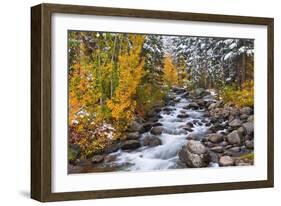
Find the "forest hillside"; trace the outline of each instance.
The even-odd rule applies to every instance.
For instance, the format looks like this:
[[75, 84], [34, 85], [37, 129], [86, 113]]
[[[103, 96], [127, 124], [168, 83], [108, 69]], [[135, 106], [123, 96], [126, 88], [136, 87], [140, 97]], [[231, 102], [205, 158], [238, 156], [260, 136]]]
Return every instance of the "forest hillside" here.
[[[254, 41], [250, 39], [176, 36], [91, 32], [69, 31], [68, 36], [68, 72], [69, 94], [69, 161], [74, 164], [77, 159], [87, 159], [99, 154], [108, 153], [108, 150], [116, 151], [112, 145], [132, 139], [127, 137], [137, 130], [139, 136], [141, 128], [146, 131], [144, 123], [153, 118], [160, 119], [159, 114], [171, 99], [180, 94], [193, 98], [197, 98], [193, 108], [188, 109], [207, 109], [210, 105], [202, 107], [198, 104], [198, 97], [209, 96], [215, 102], [223, 102], [222, 105], [227, 105], [237, 109], [249, 108], [253, 111], [254, 90], [253, 86], [254, 64]], [[149, 125], [149, 130], [154, 126]]]

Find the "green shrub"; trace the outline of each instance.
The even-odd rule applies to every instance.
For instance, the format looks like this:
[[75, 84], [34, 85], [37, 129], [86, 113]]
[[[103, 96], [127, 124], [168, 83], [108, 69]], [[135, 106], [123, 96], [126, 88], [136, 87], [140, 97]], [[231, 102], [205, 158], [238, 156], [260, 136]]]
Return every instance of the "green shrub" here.
[[136, 110], [139, 115], [143, 117], [147, 114], [147, 112], [151, 110], [153, 106], [158, 105], [162, 105], [164, 96], [166, 96], [168, 89], [161, 88], [158, 86], [154, 85], [150, 83], [148, 83], [141, 85], [137, 90], [137, 95], [136, 99], [137, 103], [137, 106]]
[[239, 158], [243, 159], [254, 160], [254, 153], [251, 153], [243, 155]]

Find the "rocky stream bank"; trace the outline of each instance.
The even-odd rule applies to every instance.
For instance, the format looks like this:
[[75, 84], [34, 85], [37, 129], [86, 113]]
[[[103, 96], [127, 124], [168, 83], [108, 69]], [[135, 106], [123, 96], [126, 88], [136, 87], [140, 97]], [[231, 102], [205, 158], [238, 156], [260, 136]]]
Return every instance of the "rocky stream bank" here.
[[[193, 92], [189, 92], [181, 88], [173, 88], [167, 98], [166, 97], [164, 106], [156, 105], [149, 113], [145, 119], [138, 118], [134, 120], [122, 140], [113, 143], [104, 148], [104, 150], [90, 158], [85, 160], [78, 159], [69, 165], [69, 173], [93, 172], [116, 171], [143, 171], [165, 169], [188, 168], [216, 167], [225, 166], [248, 166], [254, 164], [254, 112], [252, 107], [237, 108], [231, 104], [225, 104], [220, 100], [216, 100], [214, 96], [208, 91], [203, 89], [197, 89]], [[79, 153], [79, 147], [75, 146], [71, 146], [74, 152]]]

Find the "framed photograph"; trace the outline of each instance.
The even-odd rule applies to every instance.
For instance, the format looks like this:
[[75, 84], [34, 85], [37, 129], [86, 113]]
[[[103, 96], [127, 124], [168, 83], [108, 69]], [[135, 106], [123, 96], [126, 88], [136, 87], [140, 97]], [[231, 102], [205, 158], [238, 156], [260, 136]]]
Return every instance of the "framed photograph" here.
[[42, 202], [53, 201], [181, 193], [273, 187], [274, 173], [273, 156], [274, 152], [273, 135], [273, 44], [273, 18], [251, 17], [159, 11], [49, 4], [41, 4], [31, 8], [31, 144], [31, 197]]

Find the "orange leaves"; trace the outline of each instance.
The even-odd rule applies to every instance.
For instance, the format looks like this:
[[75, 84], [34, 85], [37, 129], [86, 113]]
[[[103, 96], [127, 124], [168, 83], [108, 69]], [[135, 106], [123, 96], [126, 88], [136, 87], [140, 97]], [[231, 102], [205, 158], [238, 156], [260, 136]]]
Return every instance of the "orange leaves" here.
[[163, 75], [164, 80], [169, 87], [173, 85], [177, 85], [178, 83], [178, 79], [177, 70], [174, 65], [172, 61], [172, 58], [169, 56], [168, 56], [164, 58], [164, 77]]
[[81, 110], [87, 110], [87, 106], [89, 105], [93, 105], [99, 99], [100, 95], [100, 93], [95, 91], [96, 84], [93, 78], [93, 74], [92, 67], [93, 67], [90, 62], [89, 62], [84, 59], [85, 60], [82, 60], [80, 64], [77, 64], [73, 65], [73, 71], [70, 73], [69, 78], [69, 124], [72, 124], [76, 117], [76, 114]]
[[139, 84], [144, 72], [143, 65], [144, 67], [144, 62], [141, 60], [140, 55], [144, 39], [144, 37], [139, 35], [130, 35], [129, 37], [132, 46], [128, 52], [123, 54], [119, 56], [119, 84], [112, 99], [107, 101], [107, 106], [111, 109], [112, 113], [112, 117], [116, 120], [124, 120], [129, 124], [133, 117], [134, 117], [134, 113], [136, 105], [136, 101], [133, 99], [136, 94], [136, 90]]
[[[70, 66], [69, 71], [69, 127], [72, 128], [70, 134], [70, 138], [75, 144], [79, 144], [83, 157], [88, 156], [97, 151], [102, 150], [104, 146], [120, 136], [136, 115], [136, 109], [137, 105], [136, 98], [137, 89], [140, 87], [142, 78], [144, 74], [144, 61], [142, 58], [142, 51], [145, 35], [123, 34], [108, 34], [96, 35], [82, 32], [77, 36], [81, 39], [78, 44], [72, 44], [77, 48], [72, 48], [71, 51], [76, 51], [75, 55], [75, 59]], [[110, 125], [111, 130], [107, 125]]]

